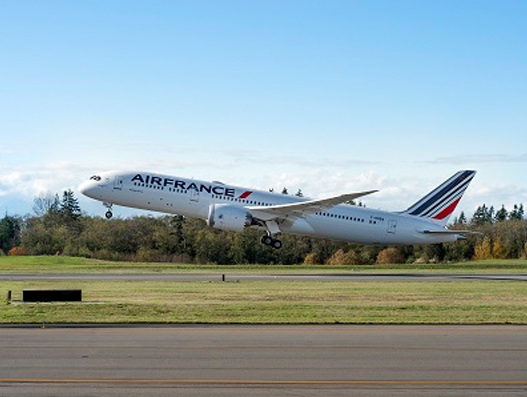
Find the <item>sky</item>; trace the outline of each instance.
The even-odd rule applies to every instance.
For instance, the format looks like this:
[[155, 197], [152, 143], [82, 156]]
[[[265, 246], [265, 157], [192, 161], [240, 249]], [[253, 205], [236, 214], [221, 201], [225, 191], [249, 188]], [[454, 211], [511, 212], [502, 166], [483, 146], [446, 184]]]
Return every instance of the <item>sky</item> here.
[[[116, 1], [0, 1], [0, 214], [31, 214], [35, 196], [74, 189], [91, 175], [106, 170], [143, 170], [264, 189], [302, 191], [311, 198], [374, 189], [380, 192], [363, 199], [368, 207], [401, 211], [460, 169], [473, 169], [478, 171], [459, 208], [470, 213], [480, 204], [509, 207], [527, 201], [527, 179], [524, 171], [527, 164], [527, 1], [271, 1]], [[78, 195], [82, 209], [92, 215], [103, 215], [103, 204]], [[113, 214], [122, 217], [147, 213], [116, 207]]]

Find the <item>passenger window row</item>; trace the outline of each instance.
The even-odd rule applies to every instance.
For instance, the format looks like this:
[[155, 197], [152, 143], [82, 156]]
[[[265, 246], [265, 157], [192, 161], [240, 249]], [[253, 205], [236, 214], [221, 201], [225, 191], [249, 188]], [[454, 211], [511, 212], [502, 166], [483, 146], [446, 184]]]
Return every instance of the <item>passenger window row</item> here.
[[248, 200], [236, 198], [226, 196], [214, 195], [213, 193], [212, 198], [230, 201], [240, 202], [246, 204], [251, 204], [263, 206], [270, 206], [274, 204], [262, 202], [250, 200]]
[[[257, 201], [247, 200], [225, 196], [216, 195], [212, 194], [212, 198], [230, 201], [241, 202], [247, 204], [257, 205], [264, 206], [270, 206], [274, 204]], [[318, 212], [314, 214], [316, 215], [323, 216], [345, 220], [363, 223], [366, 221], [362, 218], [352, 217], [343, 215], [339, 215], [325, 212]], [[164, 187], [160, 186], [150, 185], [146, 185], [146, 187], [144, 183], [134, 183], [134, 186], [137, 186], [164, 190]], [[186, 194], [188, 191], [183, 189], [169, 188], [168, 190], [172, 192], [178, 193], [182, 193]], [[373, 220], [369, 220], [369, 224], [377, 224], [377, 221]]]
[[[163, 186], [153, 185], [149, 185], [144, 183], [140, 183], [134, 182], [134, 186], [143, 187], [160, 190], [164, 190], [164, 188]], [[188, 190], [172, 188], [168, 188], [169, 191], [172, 192], [178, 193], [182, 193], [186, 194]]]
[[[366, 219], [361, 218], [335, 214], [324, 212], [317, 212], [316, 215], [329, 217], [334, 218], [351, 221], [364, 223]], [[377, 222], [375, 221], [370, 220], [368, 224], [377, 224]]]

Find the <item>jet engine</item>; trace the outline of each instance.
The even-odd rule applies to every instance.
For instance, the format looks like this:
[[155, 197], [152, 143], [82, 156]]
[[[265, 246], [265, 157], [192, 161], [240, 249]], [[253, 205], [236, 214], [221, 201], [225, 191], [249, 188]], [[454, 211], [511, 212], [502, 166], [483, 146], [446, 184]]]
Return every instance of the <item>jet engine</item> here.
[[226, 204], [212, 204], [209, 208], [207, 223], [211, 227], [223, 230], [237, 231], [241, 231], [251, 226], [259, 224], [245, 208]]

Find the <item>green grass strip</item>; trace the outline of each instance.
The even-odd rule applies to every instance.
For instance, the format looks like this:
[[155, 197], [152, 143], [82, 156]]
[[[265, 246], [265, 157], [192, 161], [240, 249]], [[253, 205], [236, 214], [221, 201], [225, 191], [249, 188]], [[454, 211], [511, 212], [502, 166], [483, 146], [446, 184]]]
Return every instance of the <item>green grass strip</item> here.
[[131, 262], [116, 262], [74, 257], [58, 256], [29, 256], [9, 257], [0, 257], [0, 274], [60, 274], [77, 273], [81, 274], [92, 273], [135, 274], [162, 273], [171, 274], [181, 273], [194, 274], [267, 274], [271, 273], [276, 274], [313, 274], [317, 273], [336, 274], [355, 272], [376, 273], [468, 273], [527, 273], [527, 260], [522, 259], [512, 260], [494, 260], [439, 264], [408, 264], [339, 266], [317, 265], [294, 265], [290, 266], [276, 265], [234, 265], [153, 263]]
[[[74, 322], [101, 323], [139, 323], [144, 322], [173, 323], [365, 323], [392, 324], [396, 323], [417, 324], [421, 323], [470, 324], [492, 323], [499, 324], [527, 324], [527, 296], [525, 282], [389, 282], [322, 282], [272, 281], [219, 282], [125, 281], [112, 282], [106, 281], [76, 282], [62, 281], [18, 282], [5, 281], [0, 283], [0, 323], [7, 323], [67, 323]], [[6, 303], [7, 291], [12, 289], [14, 301], [22, 299], [22, 289], [70, 289], [79, 288], [83, 290], [83, 303]]]

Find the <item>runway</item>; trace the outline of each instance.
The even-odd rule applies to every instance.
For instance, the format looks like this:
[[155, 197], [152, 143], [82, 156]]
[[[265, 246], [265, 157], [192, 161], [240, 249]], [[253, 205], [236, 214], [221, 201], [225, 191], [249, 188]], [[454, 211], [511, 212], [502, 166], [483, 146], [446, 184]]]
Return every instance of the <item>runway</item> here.
[[369, 396], [393, 395], [440, 396], [460, 395], [467, 396], [524, 396], [527, 392], [527, 326], [355, 326], [351, 325], [319, 326], [229, 326], [216, 325], [188, 326], [165, 326], [30, 328], [0, 327], [0, 396], [50, 396], [117, 395], [142, 396], [146, 394], [204, 396], [267, 396], [288, 395], [317, 396], [323, 395], [342, 396], [348, 395]]
[[425, 282], [434, 281], [527, 281], [527, 274], [488, 274], [484, 273], [476, 274], [428, 274], [406, 273], [395, 274], [391, 273], [359, 273], [337, 274], [298, 274], [292, 275], [272, 274], [220, 274], [99, 274], [0, 274], [0, 281], [128, 281], [223, 281], [331, 281], [340, 281], [344, 282], [369, 281]]

